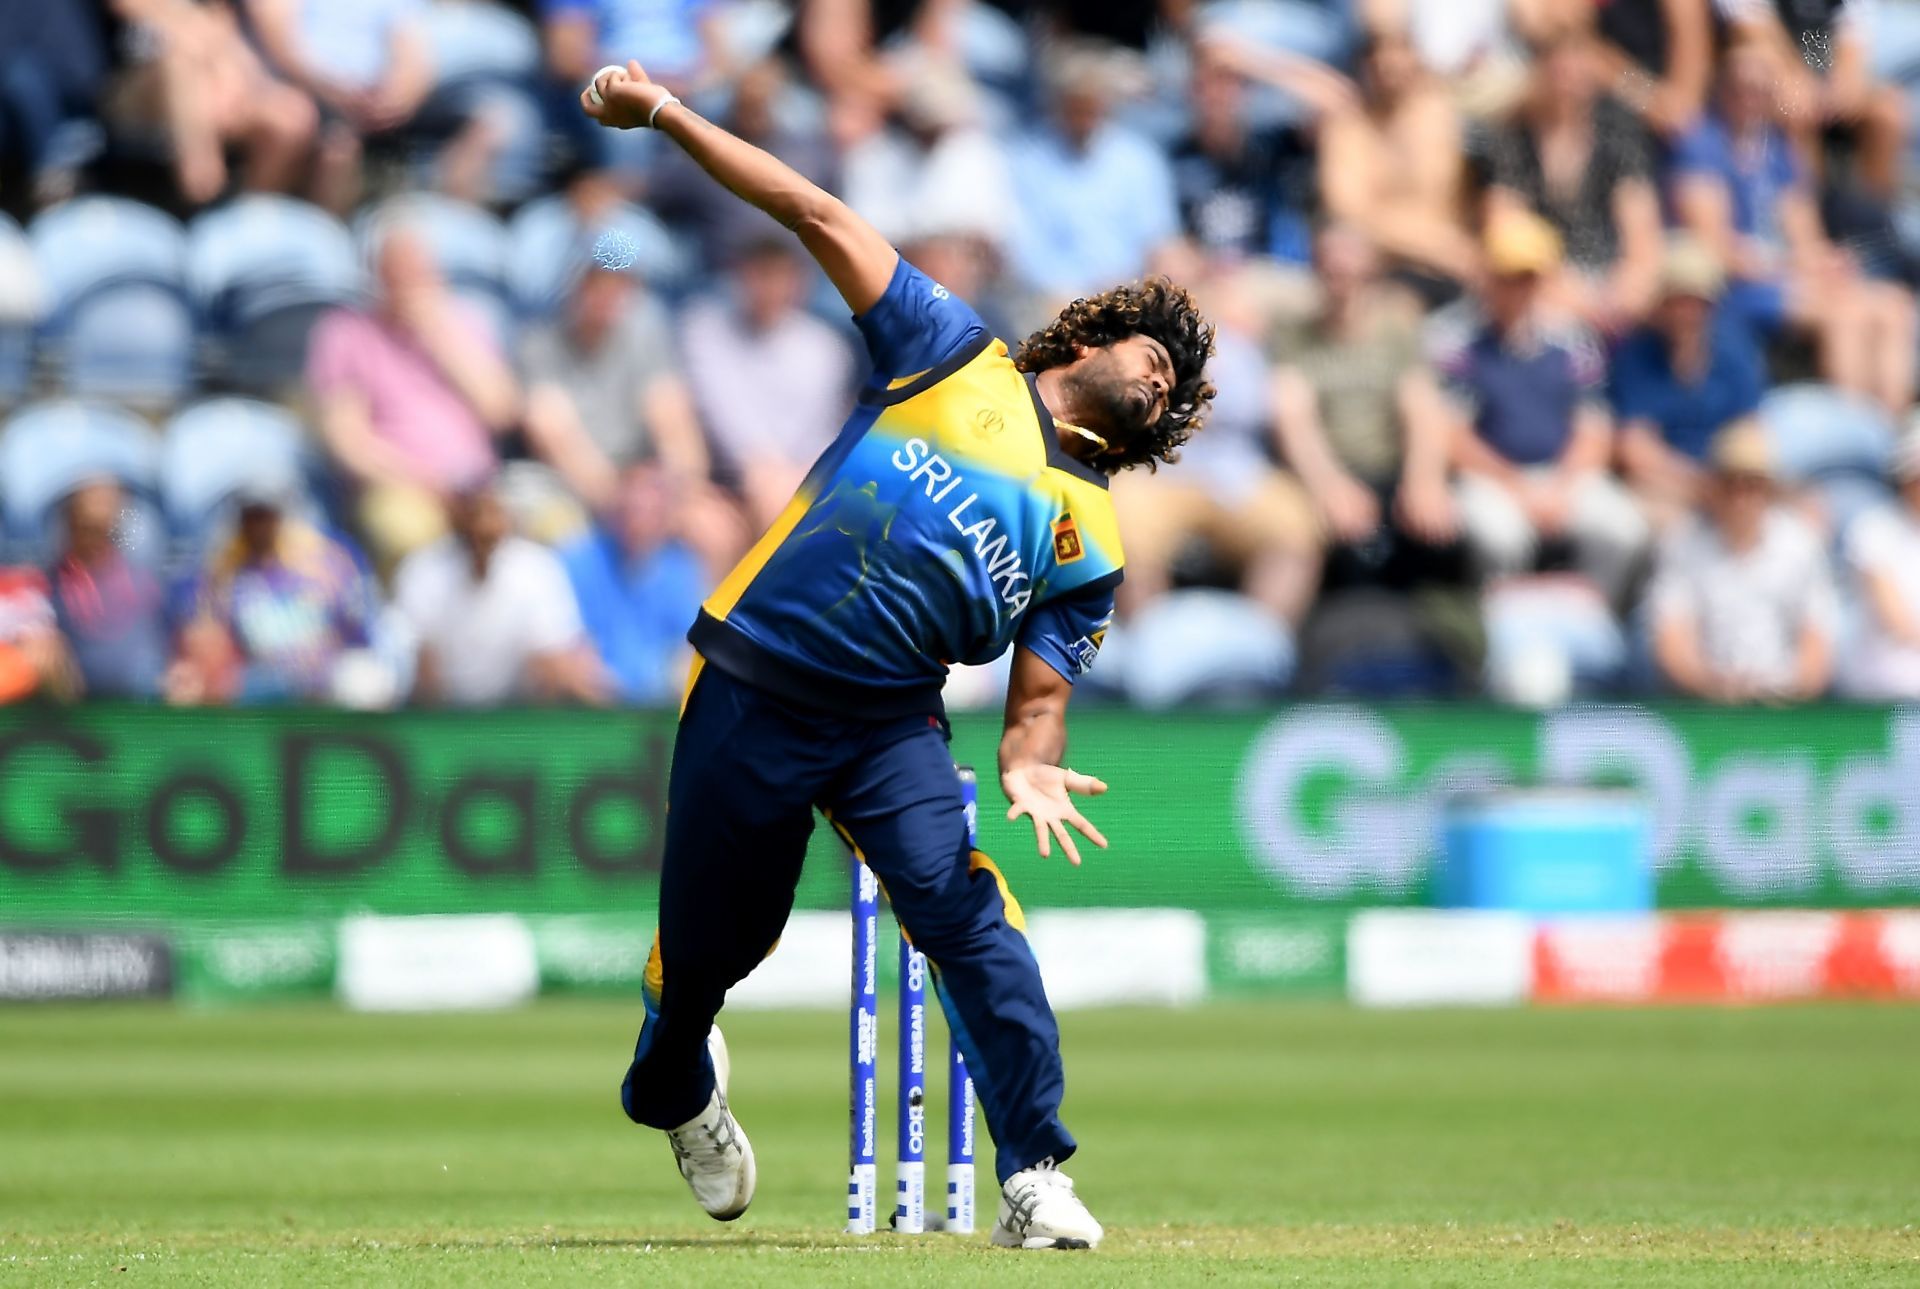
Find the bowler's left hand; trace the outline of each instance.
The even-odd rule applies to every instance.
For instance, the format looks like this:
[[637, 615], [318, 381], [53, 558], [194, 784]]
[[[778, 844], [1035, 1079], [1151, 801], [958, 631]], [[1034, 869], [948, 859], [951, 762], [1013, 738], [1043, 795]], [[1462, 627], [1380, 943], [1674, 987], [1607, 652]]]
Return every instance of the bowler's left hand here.
[[1034, 826], [1038, 852], [1042, 858], [1051, 856], [1051, 839], [1057, 838], [1070, 863], [1080, 865], [1080, 853], [1066, 826], [1070, 826], [1102, 849], [1109, 845], [1104, 835], [1081, 814], [1071, 801], [1072, 794], [1095, 796], [1105, 793], [1108, 785], [1095, 777], [1050, 764], [1033, 764], [1004, 772], [1001, 777], [1002, 787], [1011, 805], [1006, 816], [1010, 822], [1026, 815]]

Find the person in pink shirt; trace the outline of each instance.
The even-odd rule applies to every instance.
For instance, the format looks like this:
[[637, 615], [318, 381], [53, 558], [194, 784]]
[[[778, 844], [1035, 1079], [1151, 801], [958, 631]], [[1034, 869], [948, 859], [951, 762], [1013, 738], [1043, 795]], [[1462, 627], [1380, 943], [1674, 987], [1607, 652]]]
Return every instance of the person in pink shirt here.
[[319, 321], [310, 344], [307, 372], [321, 434], [332, 457], [357, 490], [359, 523], [377, 559], [385, 565], [438, 536], [444, 528], [444, 499], [489, 476], [497, 466], [496, 437], [514, 427], [520, 413], [520, 393], [508, 363], [495, 346], [483, 322], [463, 308], [448, 289], [428, 249], [416, 234], [401, 226], [388, 234], [379, 247], [376, 264], [379, 298], [370, 310], [340, 308]]

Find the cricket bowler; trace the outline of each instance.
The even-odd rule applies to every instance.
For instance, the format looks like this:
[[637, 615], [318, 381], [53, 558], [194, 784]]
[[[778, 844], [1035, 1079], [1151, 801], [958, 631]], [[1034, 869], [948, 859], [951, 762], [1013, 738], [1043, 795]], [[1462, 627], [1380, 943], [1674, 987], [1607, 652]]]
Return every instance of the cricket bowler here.
[[721, 184], [793, 232], [851, 309], [874, 368], [843, 428], [775, 523], [707, 600], [688, 636], [697, 654], [672, 754], [658, 927], [644, 985], [645, 1014], [621, 1097], [632, 1121], [666, 1132], [681, 1172], [706, 1213], [728, 1222], [748, 1209], [757, 1180], [752, 1149], [726, 1098], [730, 1058], [714, 1021], [728, 994], [770, 952], [788, 919], [817, 809], [876, 874], [913, 944], [925, 954], [996, 1146], [1001, 1197], [992, 1243], [1013, 1248], [1095, 1248], [1103, 1233], [1060, 1168], [1076, 1148], [1059, 1115], [1064, 1083], [1057, 1030], [1018, 905], [994, 862], [971, 848], [941, 695], [949, 665], [986, 663], [1014, 650], [998, 767], [1010, 819], [1030, 819], [1040, 855], [1080, 860], [1073, 832], [1104, 848], [1106, 841], [1073, 803], [1107, 785], [1062, 765], [1072, 683], [1091, 666], [1110, 619], [1123, 565], [1108, 481], [1119, 470], [1171, 461], [1202, 420], [1213, 391], [1204, 374], [1214, 335], [1186, 291], [1160, 279], [1078, 300], [1010, 352], [969, 306], [919, 271], [845, 204], [764, 151], [704, 120], [633, 63], [601, 71], [581, 96], [581, 108], [605, 127], [657, 129]]

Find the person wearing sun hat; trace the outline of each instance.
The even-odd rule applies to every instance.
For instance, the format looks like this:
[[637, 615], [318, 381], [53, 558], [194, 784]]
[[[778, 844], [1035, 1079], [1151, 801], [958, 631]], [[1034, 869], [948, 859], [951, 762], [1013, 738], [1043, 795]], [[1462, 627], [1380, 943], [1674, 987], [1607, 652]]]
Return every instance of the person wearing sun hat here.
[[1896, 490], [1896, 499], [1857, 518], [1844, 536], [1844, 562], [1860, 604], [1859, 626], [1841, 673], [1844, 691], [1851, 697], [1872, 701], [1913, 701], [1920, 698], [1920, 414], [1914, 415], [1895, 447], [1890, 464], [1890, 479]]
[[1696, 504], [1707, 477], [1704, 458], [1715, 433], [1759, 408], [1767, 377], [1762, 339], [1742, 311], [1724, 302], [1725, 274], [1713, 250], [1691, 234], [1678, 233], [1669, 240], [1663, 259], [1658, 302], [1648, 324], [1628, 337], [1613, 357], [1609, 393], [1619, 428], [1622, 473], [1661, 528]]
[[1531, 212], [1510, 211], [1490, 221], [1485, 246], [1489, 278], [1482, 292], [1481, 314], [1455, 343], [1436, 345], [1436, 366], [1467, 432], [1455, 435], [1456, 494], [1466, 543], [1484, 573], [1494, 576], [1531, 573], [1548, 543], [1570, 544], [1583, 571], [1610, 597], [1620, 594], [1646, 542], [1647, 524], [1631, 497], [1607, 470], [1612, 454], [1612, 424], [1604, 400], [1604, 356], [1590, 332], [1550, 315], [1542, 299], [1543, 283], [1561, 263], [1560, 239], [1551, 226]]
[[1759, 422], [1747, 418], [1716, 435], [1708, 453], [1710, 473], [1701, 513], [1675, 531], [1663, 550], [1648, 597], [1655, 658], [1666, 681], [1681, 694], [1718, 703], [1795, 702], [1819, 697], [1830, 683], [1839, 606], [1823, 539], [1778, 503], [1779, 472], [1771, 444]]

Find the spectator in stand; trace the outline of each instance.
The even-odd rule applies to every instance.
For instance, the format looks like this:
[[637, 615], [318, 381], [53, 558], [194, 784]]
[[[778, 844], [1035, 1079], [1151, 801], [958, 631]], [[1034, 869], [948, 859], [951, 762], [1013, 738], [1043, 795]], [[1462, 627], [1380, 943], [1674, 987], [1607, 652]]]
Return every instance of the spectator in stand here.
[[0, 5], [0, 192], [7, 206], [18, 211], [24, 195], [36, 203], [47, 203], [69, 195], [75, 185], [78, 157], [61, 155], [60, 136], [64, 127], [91, 116], [110, 73], [111, 53], [106, 25], [94, 5], [13, 0]]
[[48, 571], [46, 581], [59, 634], [68, 642], [77, 668], [78, 688], [93, 697], [147, 699], [160, 697], [167, 665], [168, 629], [164, 591], [152, 572], [126, 555], [117, 541], [125, 499], [118, 483], [103, 479], [82, 484], [64, 500], [65, 546]]
[[435, 76], [424, 28], [427, 0], [246, 0], [250, 29], [270, 66], [320, 103], [323, 121], [313, 183], [316, 201], [345, 216], [360, 199], [364, 188], [362, 161], [367, 144], [397, 142], [405, 135], [448, 138], [441, 157], [444, 176], [472, 176], [483, 168], [482, 159], [494, 147], [493, 132], [481, 114], [459, 114], [430, 98]]
[[1483, 297], [1483, 313], [1461, 343], [1442, 345], [1439, 366], [1468, 429], [1454, 437], [1459, 510], [1467, 543], [1487, 574], [1508, 575], [1534, 571], [1546, 543], [1573, 546], [1580, 567], [1610, 598], [1619, 595], [1647, 538], [1646, 523], [1629, 494], [1608, 474], [1613, 434], [1604, 401], [1604, 362], [1592, 336], [1576, 326], [1558, 323], [1543, 305], [1543, 284], [1560, 268], [1558, 234], [1536, 215], [1515, 211], [1490, 226], [1485, 246], [1490, 278]]
[[1721, 703], [1790, 702], [1819, 698], [1829, 685], [1838, 611], [1836, 593], [1822, 539], [1777, 502], [1776, 470], [1764, 431], [1751, 420], [1728, 429], [1715, 440], [1704, 514], [1673, 534], [1661, 554], [1648, 598], [1655, 659], [1665, 680], [1679, 693]]
[[194, 207], [215, 200], [228, 186], [227, 147], [241, 143], [247, 152], [241, 185], [249, 190], [291, 191], [302, 187], [319, 122], [314, 102], [306, 93], [272, 77], [247, 42], [232, 7], [222, 0], [199, 4], [165, 0], [112, 0], [112, 10], [130, 26], [131, 66], [116, 77], [102, 112], [121, 131], [146, 131], [162, 126], [172, 153], [178, 192]]
[[1329, 117], [1320, 134], [1318, 187], [1327, 216], [1361, 229], [1387, 259], [1393, 270], [1420, 287], [1430, 302], [1451, 298], [1479, 272], [1479, 252], [1465, 221], [1466, 168], [1461, 124], [1447, 88], [1422, 67], [1403, 27], [1383, 27], [1370, 33], [1361, 56], [1361, 106]]
[[709, 471], [708, 454], [688, 390], [676, 372], [670, 326], [665, 310], [642, 290], [633, 274], [590, 265], [583, 273], [561, 318], [536, 326], [523, 337], [520, 350], [521, 375], [526, 385], [526, 431], [539, 454], [552, 462], [574, 492], [596, 510], [612, 504], [620, 471], [630, 464], [657, 459], [687, 480], [705, 479]]
[[1602, 93], [1596, 44], [1589, 26], [1576, 23], [1559, 28], [1537, 48], [1531, 86], [1517, 123], [1497, 133], [1492, 144], [1488, 220], [1495, 221], [1517, 209], [1537, 211], [1557, 230], [1565, 252], [1563, 268], [1547, 286], [1550, 301], [1605, 334], [1617, 334], [1642, 317], [1651, 305], [1659, 268], [1661, 220], [1649, 142], [1640, 123], [1621, 104]]
[[617, 498], [602, 520], [561, 554], [589, 635], [607, 669], [612, 689], [622, 703], [666, 706], [676, 701], [685, 684], [689, 654], [686, 636], [710, 583], [698, 554], [679, 536], [685, 520], [679, 492], [669, 474], [656, 464], [638, 464], [623, 473]]
[[1729, 269], [1731, 301], [1768, 328], [1786, 325], [1816, 340], [1825, 378], [1903, 415], [1914, 385], [1915, 312], [1912, 298], [1897, 284], [1866, 280], [1853, 258], [1826, 240], [1807, 173], [1774, 117], [1775, 60], [1764, 49], [1749, 42], [1731, 49], [1725, 59], [1716, 110], [1677, 143], [1673, 160], [1673, 205], [1681, 224], [1705, 241]]
[[607, 695], [603, 673], [583, 630], [579, 608], [564, 568], [552, 551], [513, 533], [505, 505], [491, 482], [482, 482], [454, 496], [449, 506], [449, 535], [407, 557], [396, 574], [393, 604], [396, 616], [417, 647], [414, 695], [416, 702], [473, 707], [520, 701], [601, 703]]
[[1056, 301], [1140, 275], [1156, 251], [1180, 233], [1174, 181], [1165, 156], [1152, 142], [1110, 119], [1115, 89], [1111, 54], [1077, 46], [1059, 53], [1051, 70], [1053, 120], [1017, 140], [1012, 152], [1014, 187], [1019, 205], [1013, 267], [1019, 279], [1042, 299]]
[[1860, 619], [1844, 666], [1840, 669], [1841, 687], [1849, 697], [1874, 702], [1912, 702], [1920, 700], [1920, 416], [1911, 421], [1896, 448], [1891, 465], [1892, 480], [1898, 491], [1898, 500], [1860, 515], [1846, 533], [1845, 556], [1859, 599]]
[[[1300, 260], [1306, 252], [1307, 225], [1313, 206], [1313, 142], [1321, 117], [1357, 108], [1357, 93], [1348, 81], [1318, 64], [1276, 53], [1269, 55], [1233, 39], [1213, 37], [1196, 42], [1191, 79], [1192, 129], [1173, 147], [1172, 160], [1183, 232], [1211, 258], [1230, 262], [1268, 255]], [[1248, 120], [1246, 100], [1249, 81], [1280, 87], [1304, 106], [1309, 118], [1305, 124], [1255, 128]]]
[[376, 254], [379, 295], [372, 310], [341, 308], [320, 319], [309, 348], [307, 375], [322, 440], [358, 494], [358, 518], [376, 558], [386, 563], [433, 539], [443, 528], [444, 514], [437, 500], [486, 478], [496, 467], [494, 436], [509, 429], [520, 414], [520, 397], [511, 369], [494, 347], [486, 322], [455, 300], [420, 237], [403, 226], [388, 233]]
[[1315, 238], [1315, 266], [1323, 297], [1315, 315], [1276, 331], [1271, 346], [1273, 415], [1283, 455], [1298, 474], [1314, 507], [1327, 550], [1327, 583], [1334, 588], [1373, 583], [1404, 589], [1458, 572], [1447, 552], [1458, 541], [1459, 521], [1449, 484], [1453, 416], [1421, 351], [1415, 304], [1380, 281], [1378, 254], [1363, 232], [1351, 225], [1331, 224]]
[[1649, 324], [1630, 336], [1613, 356], [1610, 392], [1618, 428], [1621, 471], [1658, 527], [1663, 528], [1701, 503], [1707, 477], [1705, 465], [1709, 445], [1718, 433], [1758, 410], [1765, 388], [1765, 363], [1762, 338], [1738, 309], [1723, 304], [1724, 275], [1710, 248], [1687, 234], [1676, 234], [1667, 245], [1661, 276], [1660, 300]]
[[731, 292], [690, 304], [683, 318], [684, 369], [697, 408], [722, 463], [722, 473], [744, 498], [755, 532], [764, 531], [785, 507], [808, 468], [839, 432], [855, 377], [853, 353], [844, 335], [802, 309], [809, 276], [789, 238], [764, 235], [738, 250], [731, 272]]
[[1502, 121], [1510, 116], [1526, 88], [1525, 42], [1536, 24], [1554, 17], [1559, 0], [1540, 4], [1525, 0], [1461, 0], [1438, 5], [1421, 0], [1357, 0], [1353, 7], [1359, 27], [1367, 31], [1403, 31], [1421, 66], [1445, 85], [1464, 118], [1473, 122]]
[[1713, 57], [1713, 21], [1708, 0], [1601, 0], [1596, 5], [1602, 78], [1613, 96], [1663, 138], [1678, 138], [1695, 124], [1703, 110], [1711, 82]]
[[1819, 171], [1827, 143], [1841, 136], [1856, 149], [1855, 178], [1865, 190], [1881, 201], [1890, 201], [1897, 192], [1907, 130], [1907, 109], [1900, 89], [1874, 81], [1865, 15], [1872, 0], [1714, 0], [1734, 42], [1750, 42], [1770, 57], [1778, 89], [1776, 95], [1805, 164]]
[[241, 490], [233, 534], [214, 554], [195, 591], [195, 619], [184, 635], [180, 665], [197, 670], [206, 699], [244, 703], [325, 701], [333, 697], [336, 668], [348, 651], [367, 646], [373, 605], [372, 588], [347, 551], [323, 533], [286, 513], [293, 491], [291, 484], [264, 479]]
[[38, 695], [67, 702], [81, 693], [79, 677], [56, 624], [45, 578], [38, 569], [22, 567], [0, 568], [0, 704], [17, 702]]

